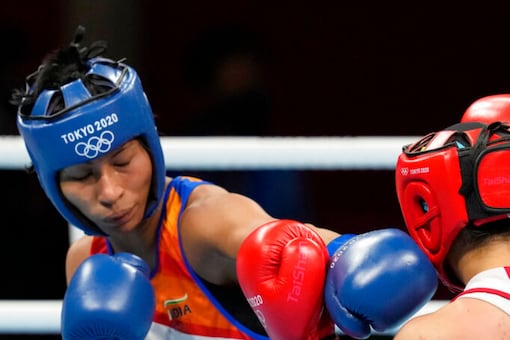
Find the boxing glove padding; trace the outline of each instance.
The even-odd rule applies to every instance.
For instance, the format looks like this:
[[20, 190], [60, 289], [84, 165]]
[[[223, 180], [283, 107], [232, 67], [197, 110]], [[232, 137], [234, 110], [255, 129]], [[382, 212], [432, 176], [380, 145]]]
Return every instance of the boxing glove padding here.
[[101, 254], [91, 255], [78, 267], [69, 284], [63, 300], [61, 319], [62, 336], [64, 340], [108, 339], [143, 340], [150, 329], [155, 309], [155, 301], [154, 292], [149, 279], [149, 269], [146, 263], [140, 258], [131, 254], [121, 253], [112, 256]]
[[363, 339], [369, 337], [373, 329], [380, 332], [395, 329], [413, 315], [431, 299], [436, 290], [438, 281], [436, 272], [426, 256], [410, 236], [399, 229], [389, 228], [370, 232], [353, 237], [339, 247], [330, 260], [324, 291], [326, 307], [335, 323], [344, 333], [354, 338]]
[[277, 220], [261, 226], [255, 230], [244, 240], [238, 253], [236, 265], [239, 283], [250, 305], [266, 330], [271, 340], [291, 340], [320, 339], [326, 335], [334, 333], [334, 326], [324, 309], [323, 290], [327, 264], [329, 258], [325, 244], [317, 233], [302, 223], [290, 220]]
[[343, 234], [330, 241], [327, 245], [328, 253], [330, 257], [334, 255], [337, 250], [348, 241], [357, 235], [355, 234]]

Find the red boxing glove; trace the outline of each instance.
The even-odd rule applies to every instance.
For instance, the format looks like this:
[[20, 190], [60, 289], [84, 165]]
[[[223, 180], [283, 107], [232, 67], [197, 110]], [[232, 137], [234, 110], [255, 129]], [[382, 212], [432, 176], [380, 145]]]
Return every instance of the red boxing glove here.
[[239, 283], [250, 305], [256, 314], [272, 340], [315, 340], [334, 334], [334, 326], [324, 308], [323, 293], [327, 265], [329, 256], [326, 246], [320, 236], [310, 228], [303, 224], [292, 220], [276, 220], [260, 226], [248, 236], [242, 244], [239, 251], [236, 264]]

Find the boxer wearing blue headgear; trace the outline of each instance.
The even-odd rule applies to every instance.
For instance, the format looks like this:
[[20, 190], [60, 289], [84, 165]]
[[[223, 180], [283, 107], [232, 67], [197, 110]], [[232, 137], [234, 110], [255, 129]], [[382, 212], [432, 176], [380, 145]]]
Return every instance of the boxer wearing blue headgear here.
[[[41, 184], [47, 195], [62, 215], [71, 223], [89, 234], [105, 234], [73, 207], [63, 197], [57, 181], [59, 171], [67, 167], [95, 159], [119, 147], [133, 138], [141, 138], [150, 154], [153, 166], [152, 191], [146, 207], [145, 217], [149, 217], [160, 202], [164, 190], [165, 170], [163, 155], [151, 108], [135, 70], [123, 63], [99, 57], [84, 59], [81, 67], [86, 71], [82, 76], [54, 88], [42, 89], [29, 105], [25, 102], [20, 105], [17, 124]], [[45, 71], [46, 66], [41, 68], [27, 79], [27, 91], [25, 96], [32, 96], [34, 89], [34, 82], [38, 74]], [[60, 106], [54, 105], [58, 101], [62, 102]]]
[[[73, 43], [50, 56], [37, 72], [28, 78], [27, 88], [15, 93], [18, 107], [18, 126], [44, 191], [63, 216], [88, 234], [71, 244], [66, 257], [66, 276], [68, 285], [62, 309], [62, 333], [64, 340], [105, 338], [152, 339], [334, 339], [335, 322], [345, 333], [360, 338], [367, 337], [373, 329], [384, 330], [399, 324], [429, 300], [436, 287], [435, 272], [425, 256], [407, 234], [394, 228], [343, 237], [334, 231], [291, 220], [276, 219], [251, 199], [197, 178], [182, 176], [171, 178], [166, 176], [161, 148], [150, 106], [135, 71], [121, 61], [117, 62], [102, 57], [103, 45], [96, 44], [87, 49], [78, 46], [83, 34], [82, 29]], [[356, 278], [361, 275], [368, 278], [361, 282]]]

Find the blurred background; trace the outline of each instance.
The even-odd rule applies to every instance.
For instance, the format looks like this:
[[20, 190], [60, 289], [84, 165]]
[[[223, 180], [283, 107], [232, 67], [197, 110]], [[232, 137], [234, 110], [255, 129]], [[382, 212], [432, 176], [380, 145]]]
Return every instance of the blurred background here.
[[[12, 88], [24, 86], [24, 78], [35, 70], [47, 53], [71, 40], [78, 24], [86, 26], [85, 41], [108, 40], [107, 56], [116, 59], [124, 58], [137, 69], [153, 107], [162, 136], [400, 136], [421, 135], [444, 128], [456, 122], [471, 102], [483, 96], [510, 91], [508, 4], [500, 6], [462, 3], [462, 7], [448, 4], [413, 3], [409, 8], [382, 2], [373, 4], [348, 2], [191, 1], [79, 0], [4, 1], [0, 15], [0, 36], [2, 48], [0, 66], [0, 134], [16, 136], [15, 109], [7, 104]], [[196, 175], [255, 198], [274, 216], [300, 219], [343, 232], [361, 232], [384, 227], [404, 227], [395, 193], [393, 171], [189, 171], [183, 168], [181, 174]], [[40, 189], [37, 179], [21, 170], [0, 170], [0, 183], [3, 193], [3, 243], [0, 253], [5, 271], [1, 281], [0, 299], [61, 299], [65, 291], [64, 260], [68, 243], [67, 224], [55, 211]], [[58, 335], [30, 336], [0, 335], [9, 339], [60, 339]], [[451, 294], [440, 285], [436, 298], [447, 299]]]

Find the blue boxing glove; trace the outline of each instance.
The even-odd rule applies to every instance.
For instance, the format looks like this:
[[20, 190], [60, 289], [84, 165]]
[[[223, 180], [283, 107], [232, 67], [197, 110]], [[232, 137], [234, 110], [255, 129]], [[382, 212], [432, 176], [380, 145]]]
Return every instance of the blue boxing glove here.
[[64, 297], [61, 316], [62, 336], [64, 340], [105, 339], [143, 340], [150, 329], [155, 309], [155, 301], [154, 292], [149, 279], [149, 269], [146, 263], [140, 258], [134, 255], [126, 253], [120, 253], [113, 256], [102, 254], [93, 255], [87, 258], [78, 268], [70, 282]]
[[331, 317], [339, 329], [347, 335], [357, 339], [367, 339], [373, 330], [381, 332], [391, 330], [399, 326], [413, 315], [431, 299], [437, 288], [438, 281], [436, 271], [426, 256], [411, 237], [399, 229], [392, 228], [373, 231], [355, 236], [349, 235], [340, 240], [338, 248], [330, 260], [324, 291], [325, 303]]

